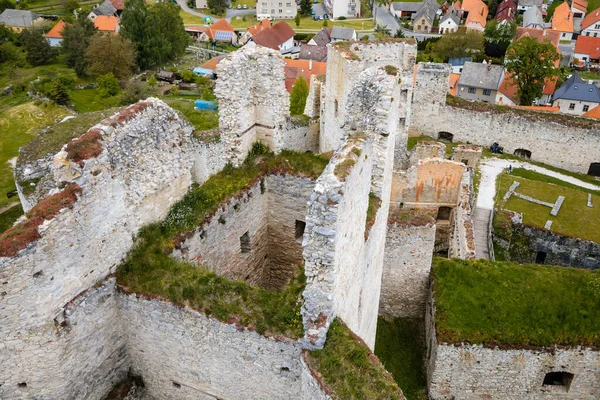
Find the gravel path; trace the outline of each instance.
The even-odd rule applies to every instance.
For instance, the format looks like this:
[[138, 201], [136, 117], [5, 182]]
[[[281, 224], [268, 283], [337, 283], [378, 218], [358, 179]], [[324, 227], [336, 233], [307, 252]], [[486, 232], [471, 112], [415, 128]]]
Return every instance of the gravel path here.
[[494, 198], [496, 190], [496, 177], [512, 164], [512, 168], [522, 168], [530, 170], [588, 189], [600, 191], [600, 185], [596, 185], [582, 181], [576, 178], [566, 175], [535, 165], [526, 162], [493, 158], [489, 158], [482, 161], [480, 166], [481, 174], [481, 179], [479, 187], [479, 191], [477, 197], [477, 207], [491, 210], [494, 206]]

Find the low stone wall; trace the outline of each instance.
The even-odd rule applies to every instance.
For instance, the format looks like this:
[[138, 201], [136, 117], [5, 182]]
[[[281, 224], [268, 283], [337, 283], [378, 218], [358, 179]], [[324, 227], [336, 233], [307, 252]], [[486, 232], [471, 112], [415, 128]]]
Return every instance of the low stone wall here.
[[460, 190], [459, 201], [454, 213], [454, 219], [452, 223], [453, 230], [452, 237], [450, 241], [449, 254], [450, 258], [473, 259], [476, 257], [475, 252], [475, 235], [473, 215], [473, 207], [474, 197], [472, 183], [472, 172], [468, 170], [463, 173]]
[[[542, 252], [546, 254], [543, 264], [558, 265], [580, 268], [593, 269], [600, 269], [600, 244], [594, 242], [562, 235], [543, 229], [524, 225], [519, 222], [512, 221], [508, 230], [495, 226], [494, 244], [503, 250], [504, 255], [508, 260], [524, 263], [535, 263], [538, 252]], [[503, 229], [500, 233], [498, 229]], [[517, 217], [516, 221], [521, 220]]]
[[227, 159], [224, 157], [225, 151], [225, 145], [221, 140], [216, 142], [206, 143], [199, 143], [197, 151], [198, 153], [196, 161], [192, 167], [192, 174], [194, 182], [198, 184], [202, 184], [211, 176], [222, 170], [227, 163]]
[[306, 355], [306, 351], [304, 351], [302, 355], [301, 362], [302, 369], [301, 382], [301, 392], [299, 398], [302, 400], [331, 400], [331, 397], [327, 394], [313, 374], [310, 368], [309, 368], [305, 359]]
[[387, 233], [382, 280], [379, 314], [389, 318], [406, 317], [423, 319], [425, 315], [425, 307], [429, 284], [429, 278], [436, 234], [435, 220], [428, 214], [414, 211], [415, 215], [406, 214], [406, 219], [398, 220], [391, 211]]
[[[545, 400], [556, 399], [589, 400], [596, 399], [600, 390], [600, 352], [587, 348], [553, 348], [541, 349], [516, 347], [503, 349], [478, 345], [438, 343], [435, 331], [435, 306], [433, 296], [430, 292], [427, 311], [426, 328], [428, 351], [428, 382], [429, 398], [433, 400], [450, 400], [455, 399], [478, 400], [483, 398], [493, 400]], [[565, 386], [544, 384], [545, 375], [552, 372], [565, 372], [573, 375], [572, 380]]]
[[446, 152], [446, 147], [444, 143], [439, 142], [423, 140], [424, 141], [419, 141], [411, 151], [409, 156], [408, 165], [411, 167], [417, 165], [418, 161], [431, 158], [440, 158], [442, 159], [446, 157], [445, 150]]
[[286, 285], [296, 272], [302, 261], [302, 252], [301, 243], [308, 199], [316, 183], [310, 179], [287, 175], [268, 175], [246, 192], [232, 199], [225, 205], [209, 220], [200, 227], [174, 251], [173, 255], [195, 263], [204, 265], [218, 274], [233, 280], [240, 280], [267, 288], [279, 289]]
[[297, 343], [266, 338], [257, 333], [212, 319], [194, 311], [180, 308], [166, 302], [145, 299], [123, 293], [119, 298], [121, 318], [126, 321], [125, 332], [127, 339], [127, 348], [133, 372], [143, 377], [148, 396], [159, 399], [283, 399], [296, 398], [301, 391], [303, 368], [300, 360], [301, 348]]
[[482, 154], [482, 147], [480, 146], [460, 144], [453, 148], [451, 159], [460, 162], [464, 163], [469, 168], [474, 169], [476, 166]]
[[319, 123], [315, 120], [303, 120], [302, 117], [293, 117], [287, 120], [285, 130], [282, 131], [282, 139], [284, 148], [300, 152], [304, 152], [319, 153]]

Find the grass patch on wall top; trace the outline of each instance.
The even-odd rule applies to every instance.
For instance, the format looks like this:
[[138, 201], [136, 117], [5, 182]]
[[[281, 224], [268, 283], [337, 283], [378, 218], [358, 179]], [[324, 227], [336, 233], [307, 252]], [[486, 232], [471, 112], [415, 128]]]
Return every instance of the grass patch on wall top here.
[[600, 272], [581, 269], [479, 260], [474, 261], [434, 258], [432, 270], [432, 277], [436, 309], [435, 320], [438, 341], [448, 343], [475, 343], [506, 348], [517, 347], [551, 347], [555, 345], [600, 347]]
[[348, 327], [337, 317], [330, 326], [323, 350], [312, 351], [307, 353], [307, 361], [312, 371], [316, 373], [320, 382], [324, 385], [329, 395], [334, 399], [405, 399], [400, 389], [390, 374], [362, 340], [352, 333]]
[[251, 153], [243, 165], [236, 169], [229, 165], [200, 186], [193, 186], [180, 202], [174, 204], [164, 221], [151, 224], [141, 229], [134, 246], [117, 271], [117, 281], [124, 290], [170, 301], [178, 305], [187, 306], [228, 323], [236, 323], [266, 335], [299, 338], [303, 333], [300, 296], [306, 283], [302, 271], [281, 291], [271, 291], [221, 277], [206, 269], [174, 259], [170, 254], [176, 243], [182, 240], [188, 232], [192, 232], [215, 214], [219, 207], [255, 184], [267, 173], [284, 173], [315, 178], [320, 174], [327, 164], [327, 159], [317, 155], [284, 151], [278, 155], [269, 154], [264, 145], [255, 144]]

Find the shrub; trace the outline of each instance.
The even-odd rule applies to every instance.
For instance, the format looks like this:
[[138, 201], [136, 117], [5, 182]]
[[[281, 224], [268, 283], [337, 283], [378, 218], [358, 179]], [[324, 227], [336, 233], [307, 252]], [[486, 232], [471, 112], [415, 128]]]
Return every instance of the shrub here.
[[55, 79], [47, 93], [48, 97], [53, 101], [58, 104], [62, 105], [66, 105], [70, 102], [70, 97], [67, 88], [63, 82], [63, 81], [59, 79]]
[[149, 94], [148, 90], [145, 84], [141, 82], [137, 81], [131, 81], [127, 83], [127, 84], [121, 96], [120, 104], [126, 105], [133, 104], [140, 100], [147, 98]]
[[114, 76], [112, 72], [110, 72], [97, 78], [98, 90], [99, 94], [103, 97], [110, 97], [114, 96], [118, 94], [120, 90], [119, 80]]
[[292, 89], [290, 97], [290, 111], [291, 115], [296, 115], [303, 114], [304, 112], [307, 96], [308, 98], [309, 89], [308, 85], [305, 79], [301, 75], [296, 81]]
[[344, 20], [348, 19], [344, 16], [340, 16], [339, 18], [338, 16], [338, 20]]

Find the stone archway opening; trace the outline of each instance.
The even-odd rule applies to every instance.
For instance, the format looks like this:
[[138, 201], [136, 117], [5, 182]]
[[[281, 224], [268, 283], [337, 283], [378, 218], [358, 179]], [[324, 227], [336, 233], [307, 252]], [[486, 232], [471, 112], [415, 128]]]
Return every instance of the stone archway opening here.
[[530, 159], [531, 157], [532, 152], [530, 150], [524, 149], [517, 149], [514, 151], [514, 155], [525, 158]]
[[600, 162], [596, 162], [598, 163], [591, 163], [587, 174], [593, 176], [600, 177]]
[[449, 142], [452, 143], [454, 135], [452, 133], [444, 131], [442, 131], [438, 133], [438, 139], [445, 142]]

